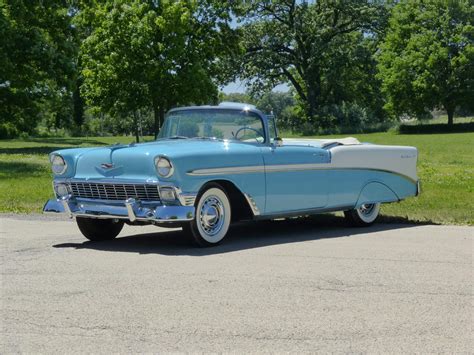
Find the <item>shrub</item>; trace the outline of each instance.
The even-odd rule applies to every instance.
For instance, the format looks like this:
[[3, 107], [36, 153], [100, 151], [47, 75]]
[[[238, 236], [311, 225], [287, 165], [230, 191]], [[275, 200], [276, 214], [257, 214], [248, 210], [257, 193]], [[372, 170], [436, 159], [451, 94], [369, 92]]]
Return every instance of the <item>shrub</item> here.
[[17, 129], [12, 123], [9, 122], [0, 124], [0, 139], [10, 139], [18, 137], [20, 133]]
[[474, 122], [467, 123], [461, 123], [450, 125], [444, 124], [430, 124], [422, 125], [424, 124], [413, 125], [403, 124], [399, 125], [398, 130], [399, 134], [422, 134], [445, 133], [455, 133], [470, 132], [474, 132]]

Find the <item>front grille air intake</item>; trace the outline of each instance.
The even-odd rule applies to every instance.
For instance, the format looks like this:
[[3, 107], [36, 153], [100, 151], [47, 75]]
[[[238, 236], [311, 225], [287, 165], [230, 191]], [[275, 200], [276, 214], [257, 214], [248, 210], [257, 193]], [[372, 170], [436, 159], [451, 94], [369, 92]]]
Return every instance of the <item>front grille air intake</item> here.
[[159, 201], [160, 199], [158, 186], [153, 184], [134, 184], [128, 183], [124, 184], [108, 183], [97, 183], [75, 182], [71, 182], [70, 187], [73, 197], [103, 200], [125, 200], [129, 198], [133, 198], [145, 201]]

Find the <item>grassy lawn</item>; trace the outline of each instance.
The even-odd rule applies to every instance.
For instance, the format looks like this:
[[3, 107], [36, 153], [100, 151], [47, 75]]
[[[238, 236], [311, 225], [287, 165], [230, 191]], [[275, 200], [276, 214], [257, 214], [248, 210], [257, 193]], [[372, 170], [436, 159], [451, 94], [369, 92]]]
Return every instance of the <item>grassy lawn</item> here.
[[[415, 125], [424, 124], [447, 124], [448, 120], [447, 115], [443, 115], [432, 119], [426, 120], [421, 121], [413, 119], [414, 120], [405, 121], [404, 124], [411, 124]], [[474, 116], [470, 117], [455, 117], [454, 120], [454, 124], [463, 123], [467, 123], [474, 122]]]
[[[392, 217], [399, 217], [413, 221], [424, 221], [451, 224], [474, 224], [474, 133], [405, 135], [400, 135], [393, 133], [375, 133], [369, 134], [353, 135], [362, 141], [381, 144], [408, 145], [416, 146], [419, 150], [419, 175], [422, 180], [422, 195], [399, 203], [385, 205], [382, 210], [384, 215]], [[96, 137], [94, 138], [43, 138], [23, 140], [0, 140], [0, 212], [12, 212], [17, 213], [40, 212], [45, 201], [52, 196], [51, 182], [52, 178], [48, 160], [48, 153], [59, 148], [65, 148], [106, 145], [118, 142], [127, 143], [133, 142], [133, 137]]]

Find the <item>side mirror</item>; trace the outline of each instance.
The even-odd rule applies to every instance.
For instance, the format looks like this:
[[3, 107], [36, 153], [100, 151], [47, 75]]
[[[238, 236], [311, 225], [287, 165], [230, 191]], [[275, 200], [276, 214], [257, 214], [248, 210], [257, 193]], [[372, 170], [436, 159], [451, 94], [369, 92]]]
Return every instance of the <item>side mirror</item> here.
[[283, 139], [280, 137], [275, 137], [274, 140], [274, 144], [276, 147], [280, 147], [283, 146]]

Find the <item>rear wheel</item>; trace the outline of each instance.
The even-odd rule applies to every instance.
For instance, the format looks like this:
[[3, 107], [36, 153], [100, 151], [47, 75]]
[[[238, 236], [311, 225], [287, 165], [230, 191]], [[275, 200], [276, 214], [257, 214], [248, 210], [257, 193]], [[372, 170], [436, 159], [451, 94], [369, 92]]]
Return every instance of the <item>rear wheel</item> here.
[[119, 234], [123, 227], [124, 223], [117, 219], [97, 219], [81, 217], [77, 217], [76, 222], [82, 234], [88, 239], [92, 241], [97, 241], [112, 240]]
[[358, 227], [362, 227], [372, 225], [376, 220], [379, 214], [380, 210], [380, 203], [375, 203], [373, 204], [365, 204], [360, 206], [359, 208], [347, 211], [344, 211], [345, 219], [352, 225]]
[[183, 227], [184, 232], [189, 234], [196, 245], [203, 247], [214, 246], [221, 242], [228, 232], [231, 220], [231, 207], [229, 199], [223, 188], [217, 184], [212, 184], [199, 196], [197, 200], [195, 218], [189, 225]]

